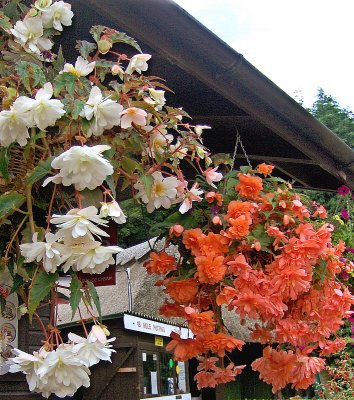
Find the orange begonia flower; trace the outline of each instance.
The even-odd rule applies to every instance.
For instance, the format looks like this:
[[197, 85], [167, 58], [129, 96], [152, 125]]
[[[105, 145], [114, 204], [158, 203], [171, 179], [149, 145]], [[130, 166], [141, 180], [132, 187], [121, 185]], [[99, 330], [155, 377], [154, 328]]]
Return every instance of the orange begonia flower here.
[[172, 281], [166, 284], [166, 288], [164, 292], [169, 294], [169, 295], [174, 301], [178, 303], [185, 304], [190, 303], [195, 297], [198, 291], [198, 282], [194, 279], [189, 279], [187, 280]]
[[241, 239], [248, 235], [249, 233], [250, 222], [245, 215], [241, 215], [235, 219], [231, 218], [228, 221], [231, 226], [228, 228], [224, 234], [226, 236], [233, 239]]
[[174, 351], [174, 357], [175, 361], [185, 361], [192, 358], [196, 357], [197, 355], [201, 353], [201, 347], [199, 339], [183, 339], [175, 332], [171, 333], [172, 340], [167, 344], [166, 349], [168, 351]]
[[212, 232], [209, 232], [208, 235], [201, 236], [199, 240], [199, 251], [200, 255], [210, 256], [214, 256], [223, 255], [228, 251], [228, 245], [230, 241], [229, 239], [219, 234], [216, 234]]
[[237, 293], [236, 289], [232, 287], [228, 286], [225, 286], [216, 298], [216, 302], [218, 306], [219, 306], [223, 304], [229, 304], [231, 300], [233, 300]]
[[287, 385], [291, 381], [294, 368], [295, 368], [296, 358], [292, 351], [287, 352], [283, 350], [279, 351], [268, 346], [263, 351], [263, 357], [256, 360], [251, 364], [252, 370], [260, 372], [260, 378], [267, 383], [272, 385], [273, 394]]
[[251, 217], [251, 213], [254, 209], [255, 205], [249, 202], [237, 201], [234, 200], [229, 203], [227, 213], [224, 217], [227, 222], [231, 219], [235, 219], [240, 216], [244, 214], [247, 218], [247, 222], [248, 221], [250, 225], [252, 221]]
[[271, 174], [274, 168], [274, 166], [264, 163], [257, 165], [256, 169], [259, 174], [264, 174], [262, 175], [266, 176], [270, 174]]
[[221, 332], [217, 333], [208, 333], [200, 338], [202, 343], [203, 348], [207, 351], [218, 354], [218, 356], [223, 357], [225, 356], [225, 352], [232, 352], [236, 348], [240, 351], [245, 342], [239, 339], [237, 339], [231, 336]]
[[196, 229], [192, 229], [186, 230], [183, 234], [183, 243], [187, 249], [191, 250], [192, 254], [195, 255], [199, 255], [200, 253], [199, 246], [199, 242], [201, 238], [205, 236], [200, 228], [194, 228]]
[[227, 268], [224, 262], [224, 257], [222, 256], [213, 257], [203, 256], [199, 256], [195, 258], [195, 262], [197, 266], [197, 271], [196, 275], [199, 281], [199, 282], [212, 285], [219, 282], [224, 278]]
[[165, 274], [169, 272], [177, 269], [176, 265], [176, 261], [174, 257], [169, 255], [165, 252], [161, 252], [159, 253], [155, 252], [151, 252], [150, 255], [150, 260], [146, 261], [144, 264], [144, 266], [151, 275], [152, 273], [159, 274]]
[[167, 318], [174, 317], [185, 317], [185, 313], [184, 309], [181, 305], [173, 303], [166, 303], [160, 307], [159, 312], [162, 315], [166, 316]]
[[194, 312], [193, 312], [187, 315], [187, 318], [189, 322], [189, 327], [191, 330], [195, 335], [213, 331], [215, 327], [216, 323], [213, 319], [214, 313], [213, 311], [207, 311], [205, 312], [200, 312], [202, 313]]
[[260, 192], [263, 188], [262, 179], [259, 177], [252, 176], [247, 174], [240, 173], [239, 175], [238, 173], [239, 182], [237, 186], [235, 188], [238, 193], [243, 197], [254, 200], [258, 200], [259, 198]]

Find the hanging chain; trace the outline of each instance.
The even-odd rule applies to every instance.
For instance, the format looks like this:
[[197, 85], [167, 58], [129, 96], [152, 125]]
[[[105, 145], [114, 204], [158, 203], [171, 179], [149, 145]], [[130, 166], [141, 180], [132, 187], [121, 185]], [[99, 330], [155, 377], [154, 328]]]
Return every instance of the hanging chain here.
[[241, 137], [239, 133], [237, 127], [236, 130], [236, 139], [234, 151], [232, 161], [232, 170], [234, 167], [238, 146], [239, 144], [241, 148], [246, 160], [249, 167], [252, 168], [252, 166], [249, 159], [245, 149], [242, 142]]

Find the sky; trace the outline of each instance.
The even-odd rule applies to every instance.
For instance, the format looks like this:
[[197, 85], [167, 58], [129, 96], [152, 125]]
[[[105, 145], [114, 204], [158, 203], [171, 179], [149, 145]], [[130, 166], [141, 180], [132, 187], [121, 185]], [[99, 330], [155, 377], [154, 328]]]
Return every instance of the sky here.
[[326, 94], [331, 95], [339, 102], [340, 106], [354, 111], [354, 0], [192, 0], [173, 0], [177, 3], [228, 44], [241, 54], [258, 69], [292, 97], [303, 100], [303, 105], [308, 108], [314, 103], [318, 88], [323, 88]]

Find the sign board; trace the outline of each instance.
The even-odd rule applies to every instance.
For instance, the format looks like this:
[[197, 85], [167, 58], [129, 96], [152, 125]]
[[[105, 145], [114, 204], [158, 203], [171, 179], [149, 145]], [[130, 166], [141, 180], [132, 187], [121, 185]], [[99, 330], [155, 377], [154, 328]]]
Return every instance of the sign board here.
[[18, 300], [17, 294], [13, 293], [9, 295], [10, 288], [4, 285], [0, 285], [0, 292], [2, 296], [6, 299], [6, 304], [4, 308], [0, 313], [0, 331], [2, 335], [6, 335], [9, 339], [9, 345], [10, 345], [16, 348], [18, 347], [18, 320], [17, 316]]
[[[166, 396], [155, 397], [153, 398], [149, 397], [149, 400], [186, 400], [191, 400], [191, 394], [189, 393], [184, 393], [186, 394], [182, 394]], [[140, 399], [143, 400], [145, 399]]]
[[159, 336], [155, 336], [155, 346], [159, 347], [163, 347], [164, 345], [163, 341], [163, 337]]
[[116, 283], [116, 265], [112, 265], [106, 269], [102, 274], [88, 274], [80, 272], [76, 273], [81, 282], [84, 284], [88, 281], [92, 282], [93, 283], [95, 287], [102, 286], [114, 286]]
[[162, 323], [135, 316], [124, 314], [123, 320], [124, 322], [124, 327], [131, 330], [161, 336], [170, 337], [171, 333], [174, 332], [178, 333], [183, 339], [187, 339], [188, 337], [192, 337], [192, 332], [186, 328], [175, 326], [168, 324]]

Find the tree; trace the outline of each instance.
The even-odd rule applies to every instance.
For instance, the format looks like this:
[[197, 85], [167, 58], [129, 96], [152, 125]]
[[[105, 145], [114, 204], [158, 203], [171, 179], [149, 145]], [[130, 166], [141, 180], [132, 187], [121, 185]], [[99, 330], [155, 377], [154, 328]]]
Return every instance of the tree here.
[[313, 115], [322, 123], [325, 125], [335, 133], [352, 148], [354, 148], [354, 113], [348, 109], [341, 107], [334, 97], [326, 94], [322, 88], [319, 88], [317, 95], [317, 99], [309, 111]]

